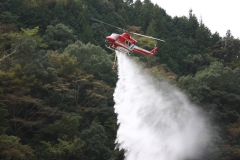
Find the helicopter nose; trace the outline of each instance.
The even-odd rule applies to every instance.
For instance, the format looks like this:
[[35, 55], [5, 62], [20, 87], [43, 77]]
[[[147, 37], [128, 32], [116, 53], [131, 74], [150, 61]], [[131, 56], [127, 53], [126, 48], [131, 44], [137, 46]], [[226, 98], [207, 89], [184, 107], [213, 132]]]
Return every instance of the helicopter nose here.
[[114, 37], [108, 36], [106, 38], [107, 41], [115, 41], [116, 39]]

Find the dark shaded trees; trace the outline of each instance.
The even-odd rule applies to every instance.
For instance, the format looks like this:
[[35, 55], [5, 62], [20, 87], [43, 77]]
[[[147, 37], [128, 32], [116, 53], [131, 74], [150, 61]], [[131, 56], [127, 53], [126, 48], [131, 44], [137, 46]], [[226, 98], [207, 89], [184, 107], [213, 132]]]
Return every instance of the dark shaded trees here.
[[[239, 107], [240, 100], [239, 83], [239, 69], [233, 70], [227, 67], [224, 67], [222, 63], [218, 62], [212, 62], [211, 65], [203, 70], [196, 72], [195, 76], [190, 76], [190, 75], [179, 78], [178, 83], [181, 88], [185, 90], [187, 94], [191, 97], [191, 100], [198, 104], [205, 110], [208, 116], [211, 120], [211, 125], [216, 127], [212, 127], [211, 135], [213, 140], [213, 144], [210, 144], [210, 152], [206, 152], [206, 155], [210, 155], [211, 159], [218, 159], [224, 155], [229, 155], [229, 151], [234, 150], [234, 146], [233, 148], [229, 146], [229, 142], [225, 141], [228, 136], [229, 138], [231, 131], [228, 133], [225, 129], [225, 127], [229, 126], [233, 123], [238, 123], [239, 115], [240, 112]], [[234, 128], [229, 128], [229, 131]]]
[[212, 34], [202, 20], [198, 20], [190, 9], [188, 17], [170, 17], [161, 6], [152, 4], [149, 0], [142, 1], [102, 0], [30, 0], [17, 0], [13, 1], [3, 0], [0, 4], [0, 87], [3, 92], [0, 101], [0, 150], [1, 154], [0, 159], [119, 159], [123, 159], [123, 152], [114, 150], [117, 127], [116, 118], [113, 107], [114, 103], [112, 97], [117, 78], [117, 73], [111, 70], [113, 58], [112, 51], [106, 51], [104, 47], [104, 38], [113, 32], [122, 33], [114, 28], [90, 20], [92, 17], [122, 28], [132, 31], [163, 39], [166, 43], [153, 41], [142, 37], [136, 37], [139, 46], [151, 50], [156, 44], [159, 48], [158, 54], [152, 58], [142, 55], [135, 55], [140, 62], [146, 69], [160, 81], [165, 77], [185, 91], [190, 96], [192, 101], [196, 103], [207, 112], [214, 124], [212, 135], [212, 141], [208, 147], [205, 159], [237, 159], [239, 155], [238, 143], [239, 117], [239, 78], [240, 74], [239, 69], [240, 64], [239, 57], [239, 39], [235, 39], [230, 30], [223, 39], [217, 32]]
[[63, 52], [63, 51], [69, 44], [74, 43], [77, 39], [75, 35], [73, 34], [73, 30], [68, 27], [65, 25], [61, 23], [60, 23], [55, 26], [49, 25], [51, 26], [48, 26], [44, 36], [43, 37], [44, 42], [48, 44], [49, 48], [50, 49], [54, 50], [58, 50], [59, 52]]
[[114, 159], [114, 154], [109, 151], [107, 144], [107, 136], [103, 126], [96, 124], [98, 123], [92, 122], [89, 128], [85, 130], [82, 131], [81, 136], [85, 141], [86, 145], [85, 146], [85, 150], [84, 154], [86, 159], [93, 160], [103, 160]]
[[[218, 58], [224, 60], [224, 61], [229, 63], [234, 62], [235, 62], [235, 64], [239, 58], [240, 50], [239, 43], [240, 45], [240, 40], [238, 39], [234, 39], [231, 35], [224, 37], [217, 42], [213, 47], [213, 52], [212, 56], [216, 58]], [[235, 67], [240, 67], [236, 64]]]

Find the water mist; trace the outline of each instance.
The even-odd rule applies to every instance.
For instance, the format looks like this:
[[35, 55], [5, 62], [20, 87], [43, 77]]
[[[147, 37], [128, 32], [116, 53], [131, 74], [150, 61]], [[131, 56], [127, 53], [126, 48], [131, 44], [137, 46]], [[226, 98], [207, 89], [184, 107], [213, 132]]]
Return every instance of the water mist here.
[[194, 105], [190, 103], [186, 96], [173, 86], [166, 82], [155, 82], [151, 76], [144, 72], [140, 65], [134, 62], [130, 57], [123, 53], [117, 52], [118, 60], [118, 80], [114, 95], [115, 106], [114, 107], [117, 114], [118, 122], [120, 125], [117, 134], [116, 142], [119, 149], [125, 149], [125, 160], [183, 160], [196, 157], [200, 155], [202, 150], [208, 141], [207, 131], [204, 119], [200, 114], [199, 110]]

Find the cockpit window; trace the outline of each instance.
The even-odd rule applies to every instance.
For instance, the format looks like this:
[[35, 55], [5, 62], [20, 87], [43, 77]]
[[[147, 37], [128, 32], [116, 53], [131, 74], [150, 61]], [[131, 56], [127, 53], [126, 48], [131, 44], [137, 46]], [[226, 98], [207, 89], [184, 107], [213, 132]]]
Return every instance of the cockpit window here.
[[113, 33], [112, 32], [111, 37], [114, 37], [116, 40], [119, 36], [119, 34]]
[[131, 43], [127, 40], [126, 39], [126, 44], [129, 46], [131, 46]]

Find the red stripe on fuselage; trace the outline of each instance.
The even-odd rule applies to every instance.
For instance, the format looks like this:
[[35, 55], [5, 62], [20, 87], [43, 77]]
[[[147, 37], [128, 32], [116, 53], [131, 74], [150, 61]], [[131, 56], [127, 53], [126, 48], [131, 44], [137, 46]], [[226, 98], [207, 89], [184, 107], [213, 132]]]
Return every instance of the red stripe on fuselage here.
[[137, 46], [135, 46], [135, 49], [134, 47], [133, 52], [137, 52], [148, 55], [152, 55], [154, 54], [149, 51], [144, 49]]

